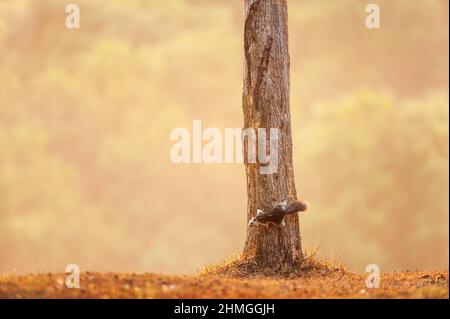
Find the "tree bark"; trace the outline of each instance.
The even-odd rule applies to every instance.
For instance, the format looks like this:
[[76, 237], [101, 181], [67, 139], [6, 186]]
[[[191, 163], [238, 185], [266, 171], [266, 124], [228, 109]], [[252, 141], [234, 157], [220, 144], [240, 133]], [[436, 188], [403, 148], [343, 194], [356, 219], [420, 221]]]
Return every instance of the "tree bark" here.
[[[249, 163], [247, 157], [249, 145], [248, 141], [244, 140], [244, 153], [247, 182], [247, 223], [256, 213], [257, 209], [270, 210], [274, 203], [287, 198], [293, 200], [297, 198], [293, 171], [292, 142], [289, 97], [290, 83], [290, 61], [288, 49], [287, 0], [245, 0], [245, 9], [246, 15], [244, 33], [244, 44], [245, 54], [243, 98], [244, 128], [264, 129], [279, 128], [279, 142], [278, 147], [279, 157], [277, 173], [265, 175], [260, 173], [260, 163]], [[257, 227], [247, 228], [247, 237], [244, 249], [244, 255], [251, 258], [261, 267], [276, 269], [297, 264], [302, 258], [301, 243], [298, 214], [285, 217], [286, 227]]]

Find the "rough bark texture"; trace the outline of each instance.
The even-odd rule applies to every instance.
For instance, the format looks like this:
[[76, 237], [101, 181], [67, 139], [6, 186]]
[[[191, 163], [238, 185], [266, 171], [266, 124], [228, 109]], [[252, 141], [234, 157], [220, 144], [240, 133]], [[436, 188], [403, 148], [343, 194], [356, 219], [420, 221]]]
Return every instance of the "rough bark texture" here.
[[[245, 6], [246, 16], [244, 34], [245, 59], [243, 101], [244, 123], [245, 128], [279, 128], [279, 159], [277, 173], [270, 175], [261, 175], [259, 169], [259, 164], [246, 163], [247, 189], [248, 198], [247, 211], [247, 221], [256, 214], [257, 209], [270, 209], [275, 202], [287, 198], [296, 199], [296, 190], [294, 180], [292, 153], [292, 142], [289, 97], [289, 77], [290, 61], [288, 48], [287, 4], [286, 0], [245, 0]], [[286, 217], [286, 226], [282, 228], [271, 227], [267, 230], [263, 227], [248, 228], [244, 254], [254, 259], [258, 265], [264, 268], [275, 268], [290, 266], [298, 263], [302, 257], [301, 243], [298, 216], [294, 214]], [[244, 140], [244, 155], [248, 154], [248, 143]]]

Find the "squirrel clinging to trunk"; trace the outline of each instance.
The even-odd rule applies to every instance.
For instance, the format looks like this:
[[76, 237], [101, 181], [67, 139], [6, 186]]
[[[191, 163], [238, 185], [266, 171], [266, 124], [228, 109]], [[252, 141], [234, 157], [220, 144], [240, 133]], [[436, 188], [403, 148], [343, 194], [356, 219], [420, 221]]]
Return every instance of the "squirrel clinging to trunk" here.
[[285, 226], [284, 216], [298, 212], [306, 211], [308, 208], [308, 203], [299, 200], [293, 201], [289, 201], [286, 199], [282, 201], [277, 203], [276, 203], [270, 212], [266, 212], [260, 209], [257, 210], [256, 216], [252, 217], [248, 225], [249, 227], [253, 227], [261, 225], [268, 228], [271, 224], [278, 227], [282, 227]]

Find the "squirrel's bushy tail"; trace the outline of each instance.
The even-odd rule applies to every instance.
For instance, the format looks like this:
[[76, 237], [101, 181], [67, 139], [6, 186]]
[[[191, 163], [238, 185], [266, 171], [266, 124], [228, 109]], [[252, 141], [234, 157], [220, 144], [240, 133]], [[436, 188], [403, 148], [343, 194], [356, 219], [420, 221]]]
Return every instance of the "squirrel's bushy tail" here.
[[286, 214], [290, 214], [298, 212], [305, 211], [308, 209], [308, 205], [307, 203], [300, 200], [299, 200], [289, 203], [286, 209]]

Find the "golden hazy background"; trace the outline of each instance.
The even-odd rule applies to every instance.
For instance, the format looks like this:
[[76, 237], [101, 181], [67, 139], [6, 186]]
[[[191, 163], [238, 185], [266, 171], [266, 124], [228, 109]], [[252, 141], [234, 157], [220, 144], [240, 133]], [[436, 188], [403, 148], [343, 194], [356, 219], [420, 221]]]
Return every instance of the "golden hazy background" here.
[[[241, 127], [243, 123], [241, 104], [242, 93], [244, 1], [238, 0], [76, 0], [81, 9], [81, 29], [65, 28], [65, 6], [71, 2], [59, 0], [0, 0], [0, 272], [63, 271], [68, 263], [80, 264], [81, 270], [189, 273], [241, 250], [246, 230], [246, 193], [244, 165], [177, 165], [170, 163], [170, 131], [177, 127], [191, 128], [193, 119], [200, 119], [205, 127]], [[339, 259], [351, 269], [361, 271], [371, 262], [385, 270], [449, 268], [449, 191], [448, 0], [376, 0], [381, 9], [381, 30], [365, 28], [367, 0], [290, 0], [289, 5], [291, 68], [291, 102], [296, 180], [299, 196], [309, 201], [312, 209], [300, 219], [304, 248], [319, 248], [322, 257]]]

